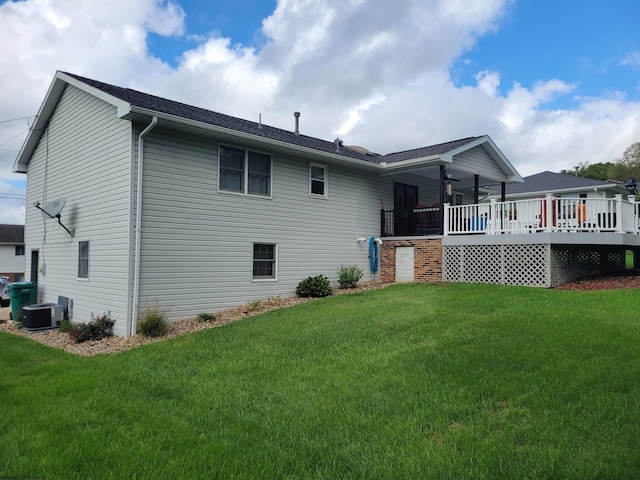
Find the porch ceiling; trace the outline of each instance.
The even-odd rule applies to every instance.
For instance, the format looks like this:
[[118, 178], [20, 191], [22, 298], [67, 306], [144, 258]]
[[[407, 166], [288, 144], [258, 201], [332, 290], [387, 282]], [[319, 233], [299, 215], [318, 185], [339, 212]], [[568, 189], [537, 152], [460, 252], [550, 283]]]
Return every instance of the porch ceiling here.
[[499, 177], [487, 175], [483, 172], [469, 170], [447, 161], [439, 159], [437, 161], [431, 162], [427, 165], [422, 164], [421, 166], [415, 165], [387, 170], [382, 174], [385, 176], [391, 176], [405, 174], [409, 174], [428, 179], [439, 183], [440, 175], [440, 165], [445, 165], [446, 173], [451, 173], [451, 177], [454, 181], [454, 190], [459, 191], [474, 191], [474, 178], [477, 173], [479, 176], [480, 191], [492, 191], [484, 186], [485, 185], [503, 181], [507, 183], [516, 182], [508, 180], [506, 176]]

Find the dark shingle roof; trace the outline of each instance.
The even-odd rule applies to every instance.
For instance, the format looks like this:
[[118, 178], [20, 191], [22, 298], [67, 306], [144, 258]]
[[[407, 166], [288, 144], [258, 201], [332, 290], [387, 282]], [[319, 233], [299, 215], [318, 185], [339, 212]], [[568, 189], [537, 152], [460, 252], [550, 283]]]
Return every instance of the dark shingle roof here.
[[389, 163], [416, 158], [419, 158], [446, 153], [457, 148], [473, 141], [481, 137], [469, 137], [467, 138], [448, 142], [430, 146], [399, 152], [389, 154], [384, 156], [384, 161]]
[[134, 90], [111, 85], [72, 74], [66, 74], [80, 81], [111, 95], [132, 105], [150, 110], [229, 129], [269, 139], [276, 140], [325, 152], [377, 163], [380, 156], [376, 154], [365, 154], [347, 148], [343, 145], [338, 152], [335, 143], [277, 128], [208, 110], [144, 93]]
[[135, 106], [157, 112], [175, 116], [265, 138], [342, 156], [376, 163], [387, 162], [394, 162], [447, 152], [478, 138], [472, 137], [422, 148], [384, 155], [362, 152], [342, 145], [338, 151], [335, 143], [299, 134], [293, 132], [246, 120], [155, 96], [127, 88], [119, 87], [65, 72], [65, 74], [121, 100]]
[[14, 225], [0, 224], [0, 244], [9, 244], [20, 245], [24, 244], [24, 225]]
[[552, 192], [561, 190], [572, 189], [588, 188], [600, 186], [612, 186], [611, 182], [580, 177], [547, 171], [525, 177], [523, 183], [511, 184], [506, 185], [506, 195], [536, 192]]

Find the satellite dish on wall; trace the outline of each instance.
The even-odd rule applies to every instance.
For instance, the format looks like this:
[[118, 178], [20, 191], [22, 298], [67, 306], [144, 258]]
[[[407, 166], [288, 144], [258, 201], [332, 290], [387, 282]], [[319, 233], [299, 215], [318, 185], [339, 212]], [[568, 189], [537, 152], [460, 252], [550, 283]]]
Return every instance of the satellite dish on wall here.
[[57, 217], [61, 212], [64, 207], [66, 202], [66, 198], [61, 198], [48, 203], [41, 208], [42, 212], [51, 218]]
[[73, 237], [73, 232], [63, 225], [61, 221], [61, 212], [64, 207], [66, 203], [66, 198], [60, 198], [48, 203], [42, 207], [39, 201], [34, 203], [34, 207], [38, 208], [42, 212], [43, 216], [46, 216], [52, 219], [57, 219], [58, 223]]

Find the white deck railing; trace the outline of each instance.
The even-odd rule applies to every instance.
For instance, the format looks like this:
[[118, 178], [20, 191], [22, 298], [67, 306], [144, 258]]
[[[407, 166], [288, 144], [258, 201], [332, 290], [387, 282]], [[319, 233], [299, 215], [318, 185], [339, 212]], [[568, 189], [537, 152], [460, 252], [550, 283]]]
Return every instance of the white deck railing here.
[[623, 199], [622, 195], [617, 195], [613, 198], [571, 198], [547, 196], [541, 198], [503, 202], [499, 202], [493, 197], [490, 203], [458, 206], [444, 205], [444, 235], [467, 234], [497, 234], [510, 233], [517, 234], [543, 232], [597, 232], [640, 233], [639, 211], [638, 204], [632, 198]]

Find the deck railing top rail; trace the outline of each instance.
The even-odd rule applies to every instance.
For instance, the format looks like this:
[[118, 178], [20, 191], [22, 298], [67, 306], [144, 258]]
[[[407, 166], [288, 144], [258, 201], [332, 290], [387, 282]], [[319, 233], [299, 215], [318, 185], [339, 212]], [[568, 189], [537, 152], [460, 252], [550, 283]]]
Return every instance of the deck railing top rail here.
[[625, 198], [618, 194], [613, 198], [570, 198], [547, 195], [541, 198], [499, 202], [493, 197], [489, 203], [457, 206], [444, 205], [444, 235], [469, 234], [497, 234], [512, 233], [517, 234], [541, 232], [597, 232], [640, 233], [639, 208], [633, 197]]

